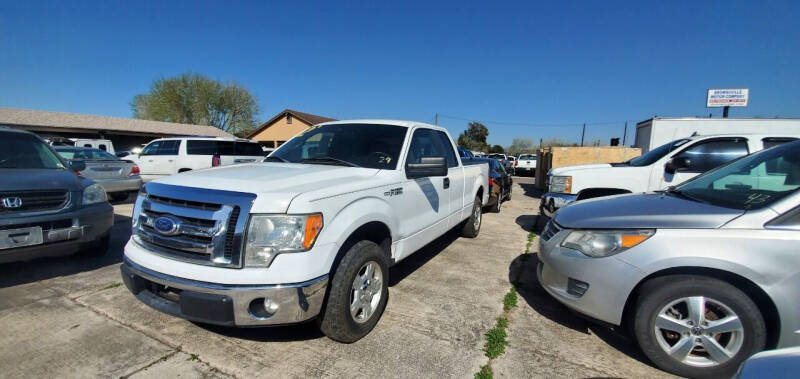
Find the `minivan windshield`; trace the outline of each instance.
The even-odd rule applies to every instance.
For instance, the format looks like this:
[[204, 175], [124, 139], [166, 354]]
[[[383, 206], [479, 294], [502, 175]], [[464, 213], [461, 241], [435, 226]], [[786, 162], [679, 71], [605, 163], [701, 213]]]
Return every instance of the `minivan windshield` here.
[[744, 157], [695, 178], [669, 191], [693, 200], [724, 207], [743, 210], [756, 209], [765, 207], [786, 196], [797, 191], [800, 186], [800, 142], [794, 142], [785, 144]]
[[631, 166], [641, 167], [642, 166], [649, 166], [657, 161], [667, 154], [689, 141], [689, 139], [679, 139], [660, 146], [638, 157], [634, 158], [627, 162]]
[[293, 138], [274, 151], [266, 160], [293, 163], [333, 165], [339, 165], [379, 169], [395, 169], [406, 134], [408, 128], [396, 125], [374, 124], [329, 124], [311, 128]]
[[36, 137], [28, 134], [20, 133], [2, 133], [2, 137], [0, 137], [0, 168], [31, 169], [63, 169], [65, 167], [61, 161], [46, 144]]

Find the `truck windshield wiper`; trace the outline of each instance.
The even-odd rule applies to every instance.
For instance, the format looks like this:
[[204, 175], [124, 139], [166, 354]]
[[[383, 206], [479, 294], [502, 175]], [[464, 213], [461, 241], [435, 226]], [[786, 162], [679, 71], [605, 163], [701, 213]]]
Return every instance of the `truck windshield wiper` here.
[[286, 163], [290, 163], [289, 161], [285, 159], [278, 156], [269, 156], [264, 159], [264, 162], [273, 161], [273, 162], [276, 161]]
[[353, 167], [362, 167], [357, 164], [336, 158], [328, 156], [320, 156], [316, 157], [310, 158], [300, 160], [304, 163], [311, 162], [323, 164], [330, 164], [346, 166]]

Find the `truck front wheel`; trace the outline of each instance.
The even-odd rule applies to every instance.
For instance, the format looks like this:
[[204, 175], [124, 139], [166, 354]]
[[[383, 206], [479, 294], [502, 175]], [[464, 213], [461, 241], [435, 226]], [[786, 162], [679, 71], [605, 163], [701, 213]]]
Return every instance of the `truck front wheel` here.
[[386, 256], [381, 248], [372, 241], [359, 241], [348, 250], [335, 270], [330, 286], [327, 303], [318, 319], [318, 324], [323, 333], [333, 340], [346, 343], [352, 343], [367, 335], [374, 327], [380, 318], [386, 306], [388, 298], [388, 264]]

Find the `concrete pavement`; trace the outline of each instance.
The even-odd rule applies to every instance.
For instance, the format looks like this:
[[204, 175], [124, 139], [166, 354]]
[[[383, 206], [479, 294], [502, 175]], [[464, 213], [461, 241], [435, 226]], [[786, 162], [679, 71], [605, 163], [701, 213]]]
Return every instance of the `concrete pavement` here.
[[472, 240], [457, 237], [454, 233], [444, 236], [390, 269], [390, 297], [387, 309], [374, 331], [362, 340], [345, 346], [325, 338], [312, 323], [286, 327], [247, 329], [224, 328], [196, 324], [162, 314], [140, 303], [121, 284], [119, 273], [123, 245], [129, 236], [131, 204], [115, 204], [117, 216], [110, 252], [103, 258], [66, 257], [0, 265], [0, 323], [5, 326], [0, 337], [0, 377], [227, 377], [471, 377], [488, 360], [483, 354], [483, 335], [502, 311], [502, 298], [510, 286], [510, 275], [522, 279], [520, 306], [512, 314], [507, 353], [494, 361], [495, 375], [508, 377], [619, 376], [656, 376], [664, 374], [639, 361], [639, 356], [610, 332], [584, 325], [575, 327], [575, 317], [550, 298], [526, 274], [536, 255], [523, 256], [528, 231], [536, 219], [538, 204], [529, 178], [517, 178], [512, 200], [503, 204], [502, 213], [485, 215], [480, 236]]

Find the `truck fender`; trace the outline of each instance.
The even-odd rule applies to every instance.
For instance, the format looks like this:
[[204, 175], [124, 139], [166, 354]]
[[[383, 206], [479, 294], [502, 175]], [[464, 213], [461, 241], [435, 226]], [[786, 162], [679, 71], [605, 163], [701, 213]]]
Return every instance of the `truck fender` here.
[[385, 200], [375, 197], [368, 197], [356, 200], [346, 205], [334, 215], [328, 219], [324, 220], [323, 232], [320, 235], [320, 241], [317, 243], [328, 243], [333, 242], [340, 246], [342, 246], [355, 230], [371, 222], [379, 222], [385, 225], [389, 229], [392, 241], [396, 241], [399, 237], [397, 234], [398, 228], [398, 221], [394, 210]]

